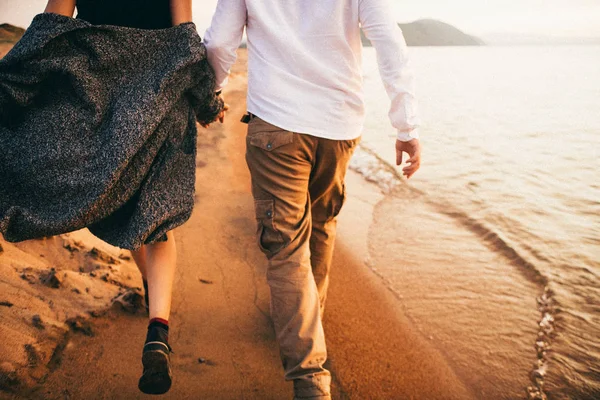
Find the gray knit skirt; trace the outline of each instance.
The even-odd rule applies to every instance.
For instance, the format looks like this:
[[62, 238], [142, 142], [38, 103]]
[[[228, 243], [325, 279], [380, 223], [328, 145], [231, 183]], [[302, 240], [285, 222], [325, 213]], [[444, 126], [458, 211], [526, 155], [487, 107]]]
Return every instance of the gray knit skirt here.
[[87, 227], [92, 233], [109, 243], [122, 248], [135, 249], [163, 238], [166, 232], [182, 224], [190, 217], [194, 203], [196, 143], [196, 122], [212, 122], [224, 105], [216, 95], [214, 73], [206, 60], [206, 51], [192, 23], [161, 30], [145, 30], [112, 26], [94, 26], [84, 21], [53, 14], [37, 15], [23, 37], [0, 63], [0, 232], [6, 240], [14, 242], [64, 233]]

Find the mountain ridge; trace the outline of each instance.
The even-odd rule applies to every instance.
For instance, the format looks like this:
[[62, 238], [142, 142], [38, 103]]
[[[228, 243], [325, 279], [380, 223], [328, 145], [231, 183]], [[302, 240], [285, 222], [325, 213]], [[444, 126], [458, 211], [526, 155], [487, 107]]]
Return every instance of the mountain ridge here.
[[15, 43], [20, 39], [25, 32], [25, 29], [10, 24], [4, 23], [0, 25], [0, 42], [4, 42]]
[[13, 46], [23, 35], [25, 33], [25, 29], [5, 23], [0, 25], [0, 59], [4, 57]]
[[[453, 26], [444, 22], [432, 19], [421, 19], [410, 23], [398, 24], [402, 31], [408, 46], [480, 46], [485, 45], [485, 42], [479, 38], [465, 33]], [[362, 42], [364, 46], [373, 46], [365, 35], [361, 33]]]

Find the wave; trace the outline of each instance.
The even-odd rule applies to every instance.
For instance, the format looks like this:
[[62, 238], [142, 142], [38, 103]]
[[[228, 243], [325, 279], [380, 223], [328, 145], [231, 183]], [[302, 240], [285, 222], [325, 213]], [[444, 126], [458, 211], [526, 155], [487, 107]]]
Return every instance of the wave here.
[[[538, 333], [535, 339], [535, 348], [537, 355], [537, 361], [530, 374], [531, 386], [527, 388], [527, 395], [529, 400], [547, 400], [547, 395], [544, 391], [544, 378], [548, 370], [549, 362], [548, 354], [552, 341], [556, 334], [555, 317], [558, 310], [549, 278], [532, 262], [527, 259], [513, 244], [498, 231], [484, 222], [472, 217], [454, 205], [444, 200], [430, 195], [408, 184], [397, 168], [389, 164], [373, 150], [362, 144], [357, 149], [355, 155], [350, 163], [350, 169], [360, 174], [364, 179], [377, 185], [383, 193], [393, 195], [397, 190], [410, 191], [413, 195], [418, 195], [438, 213], [448, 216], [473, 233], [492, 251], [498, 253], [508, 260], [511, 265], [518, 269], [525, 278], [537, 285], [540, 289], [540, 295], [536, 298], [540, 317], [538, 324]], [[378, 276], [386, 282], [386, 286], [396, 295], [396, 291], [390, 286], [388, 280], [372, 266], [368, 265]]]

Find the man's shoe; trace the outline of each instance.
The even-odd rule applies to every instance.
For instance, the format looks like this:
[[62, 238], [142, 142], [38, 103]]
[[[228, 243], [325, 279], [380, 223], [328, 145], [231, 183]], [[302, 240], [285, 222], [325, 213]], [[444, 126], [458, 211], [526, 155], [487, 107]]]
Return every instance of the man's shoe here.
[[146, 343], [143, 350], [142, 360], [143, 366], [143, 374], [140, 379], [138, 386], [139, 390], [146, 394], [151, 394], [158, 395], [166, 393], [170, 389], [172, 382], [172, 375], [170, 363], [170, 357], [171, 349], [169, 345], [160, 341], [156, 341]]
[[322, 374], [318, 375], [314, 375], [305, 377], [302, 379], [298, 379], [294, 380], [294, 400], [331, 400], [330, 386], [331, 382], [331, 376], [327, 374]]

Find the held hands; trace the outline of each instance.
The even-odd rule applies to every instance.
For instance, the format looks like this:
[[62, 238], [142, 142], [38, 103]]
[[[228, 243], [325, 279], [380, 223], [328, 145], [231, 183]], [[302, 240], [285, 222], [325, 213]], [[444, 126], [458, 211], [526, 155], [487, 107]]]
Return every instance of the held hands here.
[[406, 161], [407, 165], [402, 170], [404, 176], [408, 179], [420, 168], [421, 156], [421, 150], [420, 143], [418, 139], [413, 139], [409, 141], [404, 141], [396, 140], [396, 163], [398, 166], [402, 164], [403, 158], [403, 152], [405, 152], [409, 155], [409, 159]]
[[225, 103], [224, 99], [223, 99], [222, 95], [217, 96], [222, 100], [224, 105], [222, 110], [217, 116], [214, 121], [205, 124], [201, 124], [202, 127], [207, 128], [214, 122], [218, 120], [220, 123], [224, 123], [225, 115], [226, 113], [230, 108], [229, 104]]

